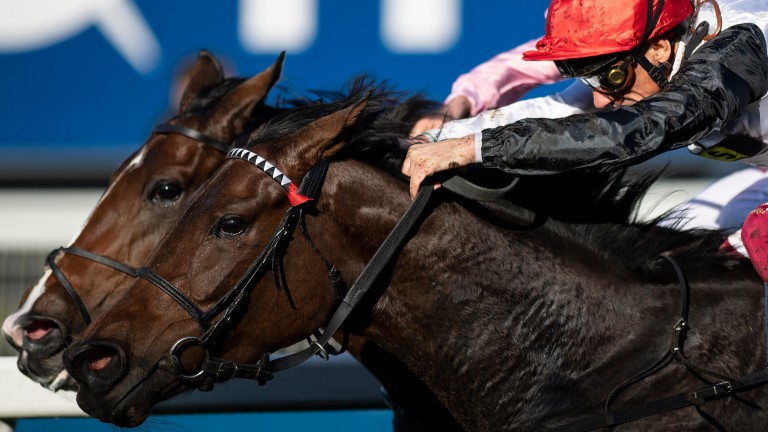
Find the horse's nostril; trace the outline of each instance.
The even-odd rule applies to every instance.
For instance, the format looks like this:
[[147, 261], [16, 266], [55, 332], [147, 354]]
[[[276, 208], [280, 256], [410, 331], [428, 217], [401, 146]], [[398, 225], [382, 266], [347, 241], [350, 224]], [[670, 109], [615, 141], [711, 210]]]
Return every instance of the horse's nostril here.
[[108, 366], [114, 357], [115, 355], [114, 351], [108, 348], [104, 347], [94, 347], [87, 353], [86, 360], [88, 367], [93, 371], [98, 371], [102, 370]]
[[40, 361], [52, 356], [61, 350], [66, 344], [64, 331], [62, 326], [54, 320], [45, 318], [34, 317], [28, 319], [21, 328], [22, 336], [22, 342], [21, 347], [29, 352], [33, 361]]
[[28, 324], [24, 328], [25, 334], [28, 339], [32, 341], [38, 341], [47, 335], [54, 327], [52, 323], [47, 321], [39, 320], [35, 320]]
[[120, 381], [127, 372], [127, 362], [123, 350], [118, 346], [110, 342], [101, 341], [93, 344], [85, 344], [75, 343], [64, 351], [63, 358], [65, 367], [81, 386], [89, 387], [91, 391], [98, 392], [107, 391]]

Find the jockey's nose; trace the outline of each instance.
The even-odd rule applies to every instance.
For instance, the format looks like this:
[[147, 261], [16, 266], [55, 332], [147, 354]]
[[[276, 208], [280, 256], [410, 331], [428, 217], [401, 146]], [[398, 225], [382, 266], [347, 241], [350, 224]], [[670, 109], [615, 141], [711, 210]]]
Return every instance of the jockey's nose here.
[[596, 109], [600, 109], [604, 108], [614, 103], [614, 99], [607, 96], [606, 95], [595, 90], [592, 90], [593, 99], [593, 103]]
[[87, 344], [74, 344], [63, 353], [64, 365], [69, 372], [81, 386], [88, 386], [93, 392], [102, 392], [111, 388], [124, 377], [127, 370], [127, 361], [123, 350], [117, 345], [110, 342], [100, 341], [94, 341]]

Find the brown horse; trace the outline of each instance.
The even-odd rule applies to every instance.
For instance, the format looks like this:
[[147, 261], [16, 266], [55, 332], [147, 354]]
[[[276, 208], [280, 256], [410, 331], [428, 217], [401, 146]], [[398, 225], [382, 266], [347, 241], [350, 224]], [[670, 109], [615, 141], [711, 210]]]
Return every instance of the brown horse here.
[[[95, 253], [113, 262], [121, 261], [132, 268], [141, 263], [170, 227], [170, 223], [186, 201], [224, 159], [221, 150], [243, 131], [247, 132], [282, 110], [268, 107], [261, 102], [279, 76], [282, 68], [282, 57], [270, 68], [248, 81], [232, 78], [225, 80], [220, 65], [212, 55], [202, 51], [192, 72], [181, 102], [180, 114], [167, 124], [198, 130], [202, 135], [172, 133], [154, 136], [115, 172], [108, 190], [75, 240], [65, 251], [52, 255], [54, 269], [62, 274], [57, 276], [48, 271], [38, 284], [25, 294], [20, 310], [8, 317], [3, 327], [4, 336], [20, 353], [18, 364], [21, 371], [50, 390], [77, 390], [77, 384], [63, 369], [61, 354], [64, 348], [79, 337], [90, 319], [97, 317], [112, 305], [129, 286], [131, 279], [110, 265], [82, 254]], [[375, 345], [353, 341], [350, 351], [367, 364], [386, 387], [394, 406], [396, 430], [404, 431], [457, 429], [453, 419], [413, 375], [388, 354]], [[408, 116], [411, 120], [434, 106], [431, 102], [423, 100], [413, 106]], [[317, 92], [321, 98], [337, 98], [342, 96], [334, 92]], [[203, 140], [219, 141], [219, 149], [205, 144]], [[74, 294], [68, 292], [61, 284], [69, 284]]]
[[[133, 266], [140, 265], [168, 230], [185, 203], [224, 160], [225, 153], [234, 139], [249, 127], [273, 116], [276, 110], [261, 103], [280, 76], [283, 57], [263, 72], [248, 80], [237, 78], [225, 79], [220, 63], [209, 53], [202, 50], [191, 72], [180, 102], [179, 114], [157, 129], [141, 148], [126, 160], [113, 174], [109, 186], [79, 234], [70, 246], [69, 253], [58, 256], [55, 266], [65, 277], [57, 278], [49, 269], [37, 284], [25, 293], [19, 310], [7, 318], [3, 325], [4, 336], [19, 352], [18, 368], [33, 380], [52, 390], [76, 389], [76, 384], [64, 370], [60, 355], [64, 348], [81, 334], [90, 318], [98, 316], [115, 303], [133, 279], [98, 262], [84, 258], [75, 251], [84, 250]], [[62, 284], [63, 279], [76, 293], [74, 300]], [[82, 301], [80, 308], [76, 307], [76, 301]]]
[[[687, 349], [695, 362], [736, 377], [760, 367], [764, 360], [760, 282], [749, 266], [716, 254], [719, 233], [676, 233], [647, 224], [571, 224], [550, 220], [521, 228], [500, 229], [469, 213], [447, 194], [439, 196], [421, 226], [374, 285], [374, 294], [351, 318], [348, 328], [379, 344], [419, 375], [467, 430], [540, 430], [599, 412], [607, 395], [621, 381], [654, 362], [667, 345], [679, 306], [678, 280], [674, 268], [656, 259], [661, 252], [673, 256], [687, 272], [693, 289]], [[188, 208], [149, 260], [147, 274], [160, 274], [188, 298], [184, 309], [147, 281], [137, 281], [126, 296], [88, 329], [84, 338], [65, 352], [67, 367], [82, 386], [77, 399], [85, 410], [100, 419], [131, 427], [142, 422], [152, 404], [189, 388], [179, 379], [167, 352], [186, 336], [199, 337], [205, 329], [186, 310], [205, 311], [216, 304], [251, 266], [252, 257], [265, 247], [290, 204], [275, 180], [244, 160], [227, 160]], [[327, 263], [333, 263], [349, 286], [410, 203], [405, 184], [381, 169], [359, 161], [351, 143], [370, 130], [362, 103], [341, 110], [293, 133], [278, 134], [277, 124], [248, 148], [297, 181], [323, 158], [333, 158], [314, 211], [306, 214], [307, 241], [292, 241], [283, 259], [285, 282], [276, 291], [271, 277], [253, 281], [249, 312], [217, 353], [233, 361], [257, 361], [264, 354], [302, 339], [326, 324], [338, 297], [326, 278]], [[754, 406], [767, 396], [763, 387], [755, 392], [629, 424], [632, 430], [704, 429], [719, 424], [729, 430], [758, 430], [766, 424], [766, 414]], [[619, 395], [618, 406], [700, 386], [702, 379], [680, 367], [669, 367], [652, 376], [651, 385], [635, 386]], [[194, 346], [180, 354], [185, 375], [201, 369], [206, 353]]]
[[[765, 360], [761, 284], [749, 265], [716, 254], [720, 233], [671, 231], [648, 224], [572, 224], [550, 219], [522, 226], [498, 227], [468, 211], [448, 193], [437, 194], [418, 230], [381, 274], [368, 298], [351, 316], [346, 328], [385, 348], [422, 379], [466, 430], [542, 430], [601, 412], [602, 404], [617, 384], [653, 363], [667, 348], [673, 325], [678, 321], [679, 281], [673, 267], [656, 258], [663, 252], [682, 264], [692, 287], [687, 353], [693, 361], [724, 374], [740, 376], [761, 366]], [[129, 427], [141, 423], [154, 403], [190, 388], [178, 375], [190, 378], [201, 369], [207, 354], [197, 345], [169, 357], [169, 351], [190, 336], [199, 338], [206, 328], [196, 317], [216, 306], [267, 245], [291, 204], [268, 166], [267, 173], [238, 158], [226, 161], [197, 195], [146, 264], [145, 280], [137, 280], [122, 299], [87, 329], [83, 338], [65, 351], [66, 367], [82, 385], [77, 399], [83, 409], [102, 420]], [[215, 355], [239, 362], [255, 362], [268, 353], [307, 337], [326, 324], [340, 296], [326, 278], [330, 262], [350, 286], [410, 203], [405, 183], [370, 163], [391, 156], [391, 148], [368, 143], [381, 132], [380, 142], [390, 142], [386, 127], [376, 130], [378, 100], [349, 106], [295, 131], [286, 124], [273, 124], [247, 148], [296, 182], [323, 159], [333, 158], [314, 210], [305, 212], [307, 240], [290, 241], [285, 256], [274, 258], [284, 269], [277, 291], [271, 276], [248, 282], [251, 303], [237, 329], [213, 349]], [[767, 398], [765, 387], [749, 393], [627, 424], [629, 430], [708, 430], [714, 425], [730, 430], [762, 430], [768, 417], [757, 405]], [[620, 394], [615, 405], [631, 404], [701, 386], [706, 379], [674, 364], [649, 378], [649, 385], [634, 386]], [[147, 280], [164, 287], [168, 297]], [[521, 208], [519, 220], [529, 217]], [[284, 183], [293, 199], [296, 192]]]

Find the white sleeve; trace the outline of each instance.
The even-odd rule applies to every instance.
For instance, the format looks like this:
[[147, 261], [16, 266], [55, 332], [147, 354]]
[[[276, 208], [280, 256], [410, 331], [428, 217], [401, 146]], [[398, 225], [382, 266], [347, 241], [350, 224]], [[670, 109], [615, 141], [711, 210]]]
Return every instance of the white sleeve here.
[[[712, 183], [693, 198], [681, 204], [669, 213], [661, 225], [673, 227], [677, 229], [692, 229], [696, 228], [713, 229], [734, 229], [740, 227], [744, 220], [733, 222], [740, 216], [735, 216], [737, 212], [742, 212], [737, 207], [751, 206], [750, 211], [767, 200], [760, 192], [764, 191], [768, 177], [768, 171], [753, 167], [749, 167], [735, 172]], [[722, 212], [727, 213], [727, 223], [723, 217]]]
[[432, 141], [463, 137], [481, 132], [483, 130], [509, 124], [524, 118], [558, 118], [594, 110], [591, 89], [577, 80], [563, 91], [547, 96], [520, 101], [500, 108], [484, 112], [474, 117], [447, 122], [441, 128], [428, 131], [424, 134]]

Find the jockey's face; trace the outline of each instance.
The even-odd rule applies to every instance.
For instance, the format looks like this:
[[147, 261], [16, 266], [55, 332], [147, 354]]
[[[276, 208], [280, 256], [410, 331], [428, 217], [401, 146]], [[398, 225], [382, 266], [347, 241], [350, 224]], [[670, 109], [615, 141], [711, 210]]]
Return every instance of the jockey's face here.
[[[661, 91], [659, 85], [651, 78], [646, 70], [631, 59], [625, 59], [601, 70], [594, 75], [580, 79], [592, 88], [594, 106], [599, 109], [611, 106], [631, 105], [645, 98]], [[644, 54], [651, 63], [657, 66], [662, 63], [671, 60], [672, 52], [672, 44], [667, 40], [661, 40], [651, 44]], [[623, 71], [623, 79], [617, 79], [615, 75], [622, 75], [618, 70]], [[608, 75], [613, 71], [614, 75]]]
[[661, 90], [657, 84], [652, 80], [646, 71], [635, 62], [628, 66], [630, 72], [634, 77], [621, 92], [607, 92], [601, 87], [592, 87], [593, 101], [594, 106], [599, 109], [605, 108], [609, 106], [631, 105], [647, 97], [657, 93]]

